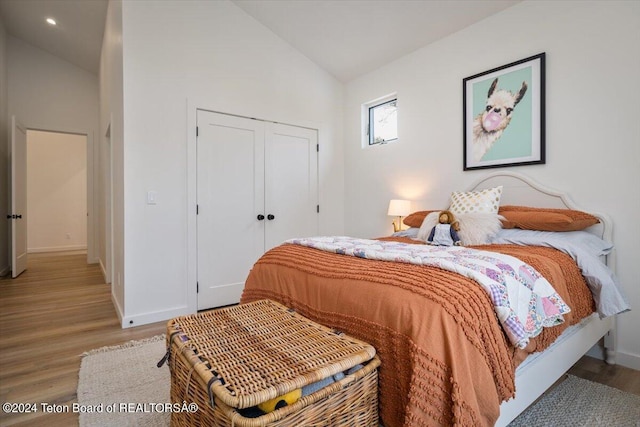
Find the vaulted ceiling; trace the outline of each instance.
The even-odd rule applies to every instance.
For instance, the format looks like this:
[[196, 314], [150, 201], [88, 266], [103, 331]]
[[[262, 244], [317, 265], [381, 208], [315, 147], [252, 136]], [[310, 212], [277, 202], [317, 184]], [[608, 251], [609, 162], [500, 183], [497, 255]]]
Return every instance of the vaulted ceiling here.
[[[95, 74], [98, 74], [100, 57], [108, 0], [0, 0], [0, 15], [7, 31], [11, 36], [16, 37]], [[56, 26], [50, 25], [45, 21], [48, 17], [56, 20]]]
[[315, 0], [306, 1], [284, 0], [234, 0], [234, 3], [319, 65], [343, 82], [348, 81], [462, 29], [518, 3], [520, 0], [371, 0], [367, 1]]
[[[345, 82], [364, 74], [415, 50], [449, 35], [518, 3], [519, 0], [231, 0], [240, 8], [341, 81]], [[0, 0], [0, 15], [9, 34], [55, 55], [93, 73], [98, 73], [101, 46], [108, 0]], [[44, 21], [50, 17], [58, 22], [53, 27]]]

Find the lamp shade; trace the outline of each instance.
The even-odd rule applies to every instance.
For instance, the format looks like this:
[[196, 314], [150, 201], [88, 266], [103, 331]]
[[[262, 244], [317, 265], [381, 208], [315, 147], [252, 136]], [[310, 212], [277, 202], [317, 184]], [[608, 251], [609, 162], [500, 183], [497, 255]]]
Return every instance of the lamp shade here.
[[407, 200], [402, 200], [394, 199], [389, 202], [388, 215], [391, 216], [408, 216], [411, 212], [411, 202]]

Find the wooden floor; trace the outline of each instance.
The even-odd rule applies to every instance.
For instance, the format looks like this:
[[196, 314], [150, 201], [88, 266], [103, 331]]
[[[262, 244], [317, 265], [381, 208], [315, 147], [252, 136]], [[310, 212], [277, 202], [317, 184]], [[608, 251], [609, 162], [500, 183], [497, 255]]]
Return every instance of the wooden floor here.
[[[77, 401], [76, 394], [81, 353], [95, 348], [153, 336], [165, 332], [166, 322], [122, 330], [111, 300], [110, 285], [105, 284], [99, 265], [86, 265], [86, 255], [56, 256], [36, 254], [29, 256], [28, 269], [16, 279], [0, 279], [0, 397], [3, 403], [48, 403], [68, 405]], [[78, 424], [78, 414], [43, 414], [39, 407], [36, 414], [12, 414], [0, 413], [0, 425], [74, 426]]]
[[[65, 256], [40, 254], [29, 256], [28, 270], [16, 279], [0, 278], [0, 396], [3, 403], [38, 403], [38, 412], [29, 414], [12, 414], [0, 413], [0, 426], [72, 426], [78, 423], [77, 414], [43, 414], [40, 403], [69, 405], [75, 401], [81, 353], [95, 348], [153, 336], [165, 332], [165, 322], [122, 330], [111, 301], [110, 286], [105, 284], [98, 265], [87, 265], [85, 254]], [[584, 356], [571, 370], [571, 374], [640, 395], [640, 372], [619, 366], [610, 366], [599, 360]]]

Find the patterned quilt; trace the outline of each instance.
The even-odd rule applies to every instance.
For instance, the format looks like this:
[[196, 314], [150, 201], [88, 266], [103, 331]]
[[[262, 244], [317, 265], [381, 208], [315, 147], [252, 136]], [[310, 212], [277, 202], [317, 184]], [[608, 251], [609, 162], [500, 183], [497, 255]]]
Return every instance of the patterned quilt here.
[[314, 248], [333, 253], [369, 259], [433, 266], [471, 278], [481, 285], [489, 295], [498, 318], [512, 344], [519, 348], [525, 348], [531, 339], [540, 334], [543, 328], [557, 325], [564, 322], [563, 315], [571, 311], [548, 281], [529, 265], [512, 256], [503, 254], [456, 246], [436, 246], [416, 245], [399, 242], [363, 239], [341, 236], [290, 239], [285, 242]]

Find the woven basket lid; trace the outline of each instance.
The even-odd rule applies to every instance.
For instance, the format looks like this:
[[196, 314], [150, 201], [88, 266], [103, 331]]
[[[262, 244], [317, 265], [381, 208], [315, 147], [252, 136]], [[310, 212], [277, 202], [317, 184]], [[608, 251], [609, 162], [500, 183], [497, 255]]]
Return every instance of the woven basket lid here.
[[180, 349], [195, 352], [195, 364], [203, 364], [207, 369], [196, 369], [213, 394], [229, 406], [241, 409], [253, 406], [366, 362], [375, 356], [375, 349], [370, 345], [318, 324], [271, 300], [262, 300], [177, 318], [169, 322], [169, 333], [177, 332], [172, 340]]

